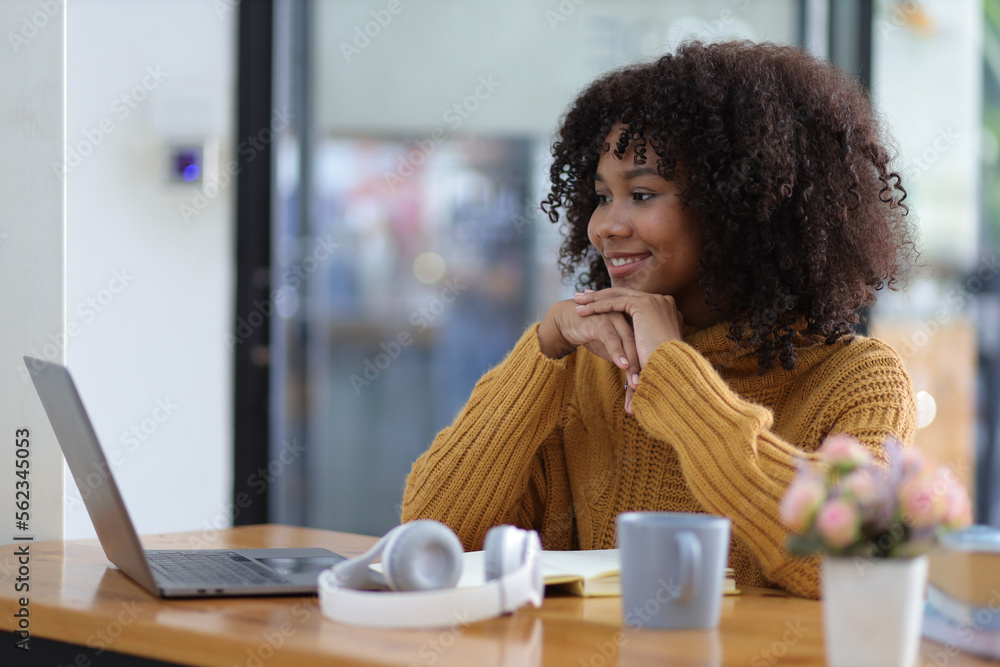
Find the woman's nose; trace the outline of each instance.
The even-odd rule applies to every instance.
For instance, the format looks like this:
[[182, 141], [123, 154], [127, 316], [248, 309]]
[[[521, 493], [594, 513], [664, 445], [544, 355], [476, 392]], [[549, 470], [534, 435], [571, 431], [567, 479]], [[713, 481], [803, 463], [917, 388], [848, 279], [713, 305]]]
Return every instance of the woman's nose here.
[[629, 236], [631, 233], [631, 226], [626, 212], [623, 206], [619, 206], [614, 201], [595, 222], [595, 232], [599, 238], [606, 239], [614, 237]]

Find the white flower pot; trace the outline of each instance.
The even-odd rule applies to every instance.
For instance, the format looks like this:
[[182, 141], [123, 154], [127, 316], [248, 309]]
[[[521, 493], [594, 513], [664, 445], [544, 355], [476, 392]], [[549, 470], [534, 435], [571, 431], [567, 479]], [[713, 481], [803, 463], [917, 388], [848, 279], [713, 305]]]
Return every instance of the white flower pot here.
[[830, 667], [915, 667], [919, 651], [928, 560], [925, 555], [914, 558], [871, 559], [860, 557], [826, 557], [822, 564], [822, 598], [826, 656]]

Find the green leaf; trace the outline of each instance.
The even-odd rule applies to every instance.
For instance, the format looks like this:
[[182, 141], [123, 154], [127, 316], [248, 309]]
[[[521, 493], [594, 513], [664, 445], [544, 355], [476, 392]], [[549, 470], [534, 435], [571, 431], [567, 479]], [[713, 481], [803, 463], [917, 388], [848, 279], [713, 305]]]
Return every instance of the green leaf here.
[[828, 547], [819, 535], [815, 533], [810, 533], [805, 535], [790, 535], [787, 542], [787, 549], [792, 555], [801, 556], [807, 556], [819, 553], [824, 553], [828, 551]]

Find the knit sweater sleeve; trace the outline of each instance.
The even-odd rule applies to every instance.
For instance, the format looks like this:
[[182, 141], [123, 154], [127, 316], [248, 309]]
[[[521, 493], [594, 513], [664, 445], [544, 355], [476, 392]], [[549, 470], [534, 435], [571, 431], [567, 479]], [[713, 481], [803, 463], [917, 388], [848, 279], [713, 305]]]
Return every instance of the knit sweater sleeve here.
[[808, 423], [824, 431], [810, 434], [811, 443], [788, 443], [772, 431], [774, 415], [768, 408], [741, 399], [698, 351], [682, 341], [671, 341], [660, 346], [650, 357], [633, 400], [633, 410], [641, 425], [651, 434], [675, 447], [690, 491], [708, 512], [730, 517], [734, 531], [757, 556], [768, 579], [798, 596], [819, 597], [819, 558], [793, 558], [785, 548], [789, 531], [781, 524], [779, 509], [780, 500], [795, 475], [800, 458], [813, 457], [795, 444], [815, 447], [825, 436], [843, 432], [856, 437], [880, 457], [887, 436], [908, 443], [912, 438], [915, 408], [912, 387], [896, 353], [880, 342], [870, 340], [852, 344], [826, 362], [815, 392], [801, 396], [799, 408], [809, 413]]
[[[561, 446], [563, 413], [572, 384], [571, 376], [576, 353], [555, 361], [540, 352], [536, 326], [528, 329], [505, 360], [485, 374], [476, 386], [468, 402], [451, 425], [440, 432], [429, 449], [414, 463], [406, 482], [402, 510], [403, 522], [426, 517], [439, 520], [455, 530], [467, 550], [482, 548], [486, 532], [494, 525], [508, 523], [541, 530], [548, 519], [550, 484], [546, 479], [553, 449]], [[568, 498], [568, 489], [555, 488], [559, 496]]]

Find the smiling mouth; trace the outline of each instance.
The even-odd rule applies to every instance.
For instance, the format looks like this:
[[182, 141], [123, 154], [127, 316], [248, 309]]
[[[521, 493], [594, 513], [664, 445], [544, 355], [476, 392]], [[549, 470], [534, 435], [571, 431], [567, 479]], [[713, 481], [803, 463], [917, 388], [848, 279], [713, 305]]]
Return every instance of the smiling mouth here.
[[634, 263], [646, 258], [645, 254], [641, 256], [621, 257], [608, 258], [608, 262], [613, 266], [618, 267], [623, 266]]

